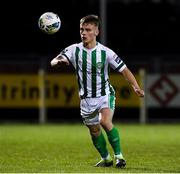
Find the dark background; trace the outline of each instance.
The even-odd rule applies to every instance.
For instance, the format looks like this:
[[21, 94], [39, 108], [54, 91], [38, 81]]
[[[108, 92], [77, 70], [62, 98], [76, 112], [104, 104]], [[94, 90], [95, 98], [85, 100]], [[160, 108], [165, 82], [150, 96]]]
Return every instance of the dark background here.
[[[44, 53], [42, 54], [50, 53], [54, 53], [54, 51], [60, 50], [64, 47], [75, 42], [80, 42], [79, 33], [79, 23], [80, 17], [89, 13], [89, 12], [94, 13], [98, 13], [98, 3], [94, 3], [90, 7], [88, 1], [79, 0], [75, 1], [72, 0], [68, 1], [51, 1], [53, 2], [48, 1], [46, 2], [41, 0], [37, 1], [11, 2], [7, 1], [1, 5], [1, 32], [0, 30], [1, 36], [1, 48], [0, 52], [7, 53], [7, 52], [18, 53]], [[41, 14], [48, 11], [56, 12], [60, 17], [62, 22], [62, 26], [60, 31], [54, 35], [47, 35], [41, 32], [38, 27], [38, 20]]]
[[[2, 3], [0, 9], [1, 21], [0, 33], [1, 35], [1, 42], [0, 53], [14, 52], [23, 53], [54, 53], [70, 44], [80, 41], [79, 34], [79, 21], [82, 16], [89, 14], [100, 14], [99, 10], [99, 0], [75, 0], [41, 1], [28, 1], [18, 2], [20, 1], [6, 1]], [[180, 54], [180, 46], [179, 42], [180, 38], [180, 9], [177, 1], [163, 0], [125, 0], [107, 0], [107, 46], [111, 47], [116, 51], [124, 55], [135, 54]], [[46, 35], [39, 30], [37, 24], [38, 19], [42, 13], [47, 12], [48, 11], [52, 11], [60, 15], [62, 26], [59, 32], [52, 36]]]
[[[9, 73], [21, 73], [23, 72], [36, 73], [43, 62], [48, 73], [54, 72], [49, 65], [50, 60], [55, 56], [63, 49], [69, 45], [80, 41], [79, 32], [79, 22], [82, 17], [89, 14], [93, 14], [100, 15], [100, 0], [55, 0], [53, 1], [31, 0], [25, 1], [2, 1], [0, 7], [0, 72]], [[180, 73], [180, 63], [179, 59], [180, 53], [180, 4], [179, 0], [107, 0], [107, 41], [106, 45], [112, 49], [121, 56], [132, 71], [137, 72], [141, 67], [145, 68], [147, 72], [154, 73]], [[62, 24], [60, 31], [53, 35], [49, 35], [42, 33], [38, 27], [38, 19], [46, 11], [51, 11], [58, 14], [61, 20]], [[0, 109], [1, 119], [11, 119], [18, 120], [26, 117], [33, 121], [38, 115], [38, 110], [31, 109], [17, 110], [18, 109]], [[180, 119], [177, 115], [179, 108], [175, 109], [161, 108], [163, 109], [149, 111], [152, 119], [160, 118], [161, 121], [171, 116]], [[139, 113], [139, 109], [132, 109], [120, 108], [121, 118], [130, 118], [131, 120], [138, 119]], [[54, 110], [49, 108], [48, 112], [52, 119], [59, 119], [59, 112], [69, 115], [75, 114], [79, 120], [79, 110]], [[71, 68], [67, 70], [62, 68], [59, 72], [64, 72], [68, 73], [73, 71]]]

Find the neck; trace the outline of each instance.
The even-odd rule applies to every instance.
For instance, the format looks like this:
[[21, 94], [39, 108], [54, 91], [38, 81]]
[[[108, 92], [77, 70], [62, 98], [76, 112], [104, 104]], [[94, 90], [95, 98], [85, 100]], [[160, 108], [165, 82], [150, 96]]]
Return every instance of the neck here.
[[96, 39], [95, 41], [88, 43], [83, 43], [83, 46], [88, 49], [91, 49], [95, 47], [96, 45]]

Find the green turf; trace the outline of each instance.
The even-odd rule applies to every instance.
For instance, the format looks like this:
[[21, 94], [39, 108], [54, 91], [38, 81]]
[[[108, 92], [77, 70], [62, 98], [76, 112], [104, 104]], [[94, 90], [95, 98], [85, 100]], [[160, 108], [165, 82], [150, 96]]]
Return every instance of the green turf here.
[[[167, 173], [180, 172], [180, 125], [149, 125], [145, 126], [135, 125], [116, 125], [121, 135], [122, 145], [124, 155], [127, 161], [127, 165], [126, 169], [116, 169], [115, 167], [105, 168], [92, 167], [99, 159], [99, 155], [93, 146], [87, 129], [84, 125], [80, 124], [79, 125], [75, 124], [67, 125], [63, 124], [45, 125], [41, 126], [37, 125], [0, 125], [0, 173], [6, 172], [17, 173], [37, 173], [46, 173], [44, 172], [53, 173], [55, 172], [60, 173], [115, 173], [124, 172], [128, 173], [133, 172], [150, 173], [154, 172], [158, 173], [163, 172]], [[112, 155], [112, 150], [109, 151]], [[110, 149], [109, 143], [108, 145]]]

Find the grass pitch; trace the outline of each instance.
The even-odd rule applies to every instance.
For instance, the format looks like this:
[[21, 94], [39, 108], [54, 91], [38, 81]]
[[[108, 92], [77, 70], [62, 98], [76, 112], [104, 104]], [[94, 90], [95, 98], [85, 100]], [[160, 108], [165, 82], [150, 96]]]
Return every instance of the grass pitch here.
[[[154, 172], [159, 173], [163, 172], [168, 173], [176, 173], [180, 172], [180, 125], [146, 125], [144, 126], [140, 125], [116, 124], [116, 126], [119, 130], [121, 137], [121, 143], [124, 156], [127, 161], [127, 165], [125, 169], [116, 169], [115, 167], [103, 168], [98, 168], [93, 166], [100, 158], [95, 148], [93, 147], [89, 133], [86, 127], [82, 124], [52, 124], [48, 125], [0, 125], [0, 173], [55, 173], [53, 172], [62, 173], [130, 173], [134, 172], [141, 173], [152, 173]], [[108, 148], [110, 149], [110, 153], [113, 154], [110, 146], [108, 143]]]

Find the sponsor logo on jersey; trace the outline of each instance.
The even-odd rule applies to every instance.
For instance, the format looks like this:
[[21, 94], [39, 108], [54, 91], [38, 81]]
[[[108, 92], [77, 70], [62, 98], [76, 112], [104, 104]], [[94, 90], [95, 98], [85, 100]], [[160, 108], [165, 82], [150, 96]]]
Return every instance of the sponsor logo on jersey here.
[[121, 61], [121, 58], [120, 57], [116, 57], [115, 61], [118, 65]]

